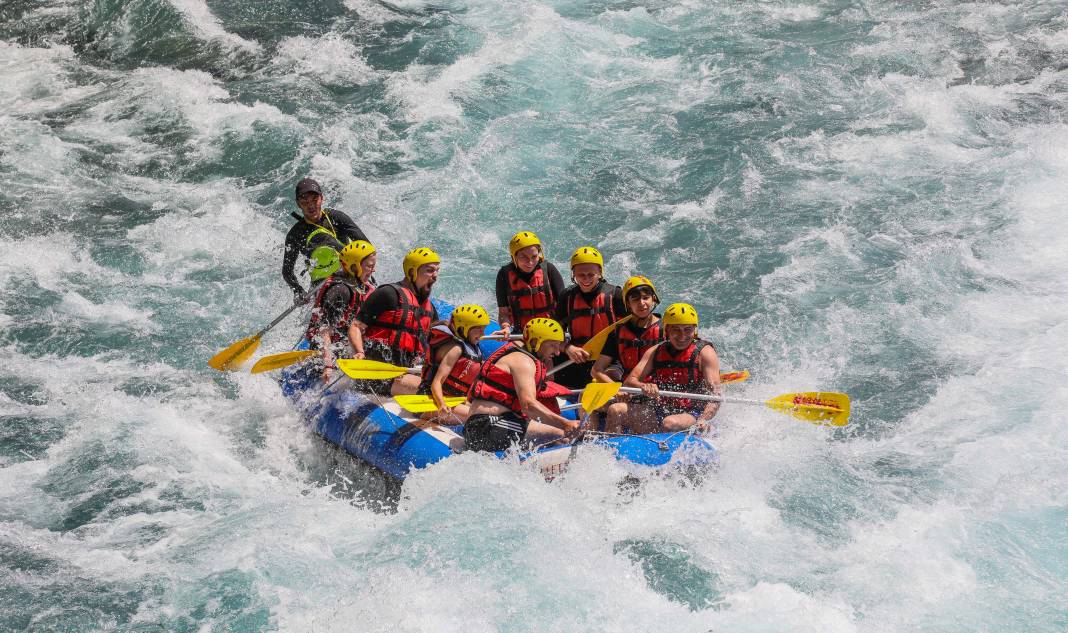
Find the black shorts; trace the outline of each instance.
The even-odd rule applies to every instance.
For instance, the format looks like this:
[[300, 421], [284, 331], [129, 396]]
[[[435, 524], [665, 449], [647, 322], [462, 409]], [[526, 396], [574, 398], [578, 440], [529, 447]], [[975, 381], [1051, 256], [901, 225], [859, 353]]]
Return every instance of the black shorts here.
[[468, 418], [464, 424], [464, 434], [466, 450], [495, 452], [507, 449], [514, 443], [521, 441], [525, 435], [529, 421], [510, 411], [500, 415], [477, 414]]
[[708, 403], [704, 401], [691, 401], [690, 407], [682, 407], [678, 405], [678, 400], [674, 398], [661, 398], [653, 401], [653, 408], [658, 420], [658, 423], [662, 424], [665, 417], [677, 414], [690, 414], [696, 419], [705, 409]]

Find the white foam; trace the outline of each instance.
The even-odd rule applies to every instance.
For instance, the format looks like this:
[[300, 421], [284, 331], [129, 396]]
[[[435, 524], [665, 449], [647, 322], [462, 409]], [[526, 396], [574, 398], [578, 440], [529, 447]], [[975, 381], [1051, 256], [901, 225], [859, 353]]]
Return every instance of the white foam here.
[[218, 41], [229, 47], [242, 49], [253, 52], [259, 51], [261, 47], [258, 42], [247, 40], [227, 31], [211, 11], [207, 3], [203, 0], [167, 0], [185, 19], [188, 26], [203, 39]]
[[285, 39], [278, 45], [278, 53], [273, 63], [303, 76], [310, 75], [317, 77], [327, 83], [341, 85], [356, 85], [368, 83], [377, 79], [378, 73], [367, 64], [354, 44], [334, 32], [321, 37], [313, 38], [298, 36]]

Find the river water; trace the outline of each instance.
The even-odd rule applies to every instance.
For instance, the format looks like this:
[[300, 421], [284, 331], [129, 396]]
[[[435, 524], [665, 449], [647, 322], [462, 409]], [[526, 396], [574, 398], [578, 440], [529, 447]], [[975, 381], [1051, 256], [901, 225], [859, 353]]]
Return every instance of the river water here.
[[[1068, 20], [1065, 2], [618, 1], [354, 0], [3, 0], [0, 23], [0, 630], [69, 631], [1068, 631], [1068, 298]], [[403, 251], [427, 244], [444, 254], [439, 296], [493, 306], [492, 282], [513, 231], [535, 230], [562, 269], [572, 248], [592, 243], [605, 253], [610, 281], [638, 272], [655, 278], [664, 300], [694, 303], [726, 367], [753, 371], [731, 394], [751, 398], [816, 389], [848, 392], [855, 402], [851, 426], [828, 431], [758, 407], [726, 406], [717, 419], [721, 467], [701, 483], [663, 476], [620, 487], [621, 467], [597, 451], [579, 457], [568, 475], [549, 484], [521, 465], [464, 454], [394, 486], [312, 436], [267, 377], [213, 372], [206, 358], [267, 324], [290, 300], [278, 271], [295, 181], [307, 174], [323, 182], [328, 204], [349, 212], [380, 248], [380, 280], [397, 279]], [[263, 352], [286, 351], [301, 334], [302, 318], [293, 318], [266, 336]]]

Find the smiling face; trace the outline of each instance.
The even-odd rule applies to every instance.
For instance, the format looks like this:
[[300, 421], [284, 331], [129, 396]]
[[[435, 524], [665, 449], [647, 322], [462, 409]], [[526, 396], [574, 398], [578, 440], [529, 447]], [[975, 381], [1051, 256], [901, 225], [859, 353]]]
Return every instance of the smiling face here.
[[582, 292], [589, 292], [594, 289], [599, 282], [602, 276], [602, 272], [601, 267], [595, 264], [578, 264], [572, 270], [572, 277]]
[[678, 350], [682, 350], [689, 346], [696, 336], [697, 326], [691, 325], [668, 325], [666, 328], [666, 336], [671, 346]]
[[545, 341], [542, 342], [537, 355], [544, 361], [548, 361], [557, 356], [563, 353], [565, 346], [565, 342], [555, 341]]
[[363, 273], [359, 280], [362, 282], [367, 282], [374, 272], [376, 267], [377, 259], [377, 252], [368, 255], [359, 263]]
[[519, 269], [526, 273], [532, 272], [541, 260], [541, 251], [540, 246], [532, 245], [516, 251], [514, 258], [514, 262]]
[[629, 310], [637, 319], [641, 320], [647, 318], [652, 312], [656, 304], [655, 295], [647, 288], [641, 288], [630, 291], [627, 296], [627, 306]]

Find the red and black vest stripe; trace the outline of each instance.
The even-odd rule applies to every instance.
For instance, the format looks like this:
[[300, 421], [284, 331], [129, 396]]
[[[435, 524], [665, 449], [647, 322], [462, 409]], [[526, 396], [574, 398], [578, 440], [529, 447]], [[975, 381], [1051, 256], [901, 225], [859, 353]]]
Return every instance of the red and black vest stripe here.
[[308, 326], [304, 337], [314, 345], [323, 321], [323, 312], [322, 303], [327, 291], [336, 284], [342, 284], [350, 290], [351, 296], [348, 304], [340, 320], [329, 334], [330, 340], [323, 342], [330, 345], [336, 339], [343, 339], [347, 338], [349, 326], [358, 308], [375, 288], [369, 283], [362, 288], [358, 288], [344, 279], [329, 276], [323, 283], [317, 292]]
[[410, 353], [424, 353], [424, 358], [428, 356], [428, 339], [434, 312], [429, 296], [420, 303], [412, 290], [399, 283], [387, 284], [398, 292], [399, 307], [395, 309], [386, 311], [367, 322], [367, 328], [364, 334], [366, 339], [379, 341], [391, 348]]
[[508, 302], [512, 317], [514, 329], [521, 330], [531, 319], [539, 317], [552, 317], [555, 310], [556, 301], [551, 289], [544, 261], [539, 263], [531, 275], [529, 281], [525, 280], [513, 263], [508, 270], [509, 291]]
[[[701, 350], [712, 343], [698, 339], [681, 351], [676, 351], [668, 341], [660, 343], [653, 357], [650, 379], [661, 390], [711, 394], [711, 389], [704, 379], [700, 365]], [[679, 408], [688, 408], [694, 404], [690, 399], [673, 398], [671, 399]]]
[[598, 290], [592, 301], [587, 301], [580, 290], [570, 293], [564, 324], [571, 336], [571, 344], [581, 346], [592, 338], [597, 333], [617, 320], [614, 306], [613, 297], [616, 287], [602, 281]]
[[515, 387], [512, 375], [508, 372], [497, 367], [496, 363], [510, 353], [523, 353], [535, 361], [535, 382], [538, 398], [553, 396], [555, 392], [547, 388], [547, 369], [542, 361], [515, 342], [500, 347], [484, 361], [469, 396], [470, 400], [480, 399], [497, 403], [507, 407], [521, 416], [525, 417]]
[[429, 339], [430, 352], [427, 360], [424, 364], [421, 383], [419, 389], [420, 393], [430, 393], [430, 385], [440, 366], [437, 360], [438, 353], [442, 348], [457, 344], [461, 349], [461, 355], [457, 360], [451, 371], [445, 378], [442, 384], [442, 390], [445, 396], [467, 396], [479, 374], [482, 362], [482, 355], [479, 348], [456, 336], [446, 324], [432, 326]]
[[618, 344], [616, 355], [625, 372], [628, 373], [635, 368], [640, 360], [647, 350], [665, 339], [661, 322], [659, 320], [645, 328], [635, 325], [632, 320], [620, 326], [616, 334]]

